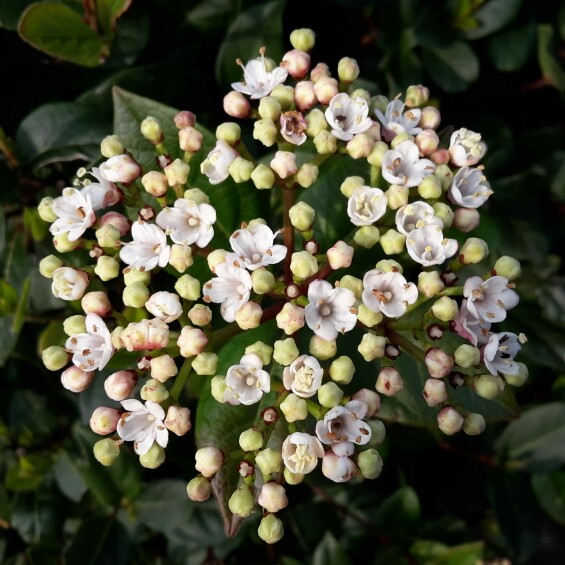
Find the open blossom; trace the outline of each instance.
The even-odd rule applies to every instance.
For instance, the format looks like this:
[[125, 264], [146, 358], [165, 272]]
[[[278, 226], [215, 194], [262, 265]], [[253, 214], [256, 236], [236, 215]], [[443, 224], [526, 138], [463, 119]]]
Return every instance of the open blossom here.
[[234, 322], [236, 311], [248, 301], [252, 287], [252, 281], [251, 276], [248, 271], [240, 267], [234, 265], [238, 259], [236, 255], [231, 253], [226, 256], [226, 260], [215, 266], [215, 273], [217, 276], [204, 284], [204, 290], [203, 297], [206, 302], [221, 303], [221, 316], [228, 322]]
[[350, 289], [340, 288], [334, 288], [329, 282], [322, 280], [316, 280], [309, 284], [308, 295], [309, 304], [305, 308], [305, 319], [307, 324], [317, 336], [325, 340], [334, 340], [341, 333], [349, 331], [355, 326], [357, 319], [357, 313], [354, 305], [356, 301], [354, 293]]
[[454, 239], [444, 238], [442, 230], [439, 225], [432, 225], [426, 224], [411, 231], [408, 235], [406, 241], [406, 248], [411, 258], [415, 261], [425, 266], [430, 266], [444, 263], [446, 259], [453, 256], [456, 252], [458, 248], [458, 242]]
[[216, 211], [212, 206], [206, 203], [197, 204], [190, 200], [183, 198], [179, 198], [175, 202], [173, 207], [166, 207], [157, 215], [156, 222], [175, 243], [185, 245], [190, 245], [195, 244], [202, 249], [212, 240], [214, 233], [213, 225], [216, 221]]
[[362, 133], [368, 130], [373, 124], [372, 119], [368, 117], [369, 109], [367, 102], [363, 99], [358, 97], [351, 99], [347, 93], [341, 93], [334, 96], [331, 100], [328, 107], [325, 112], [325, 116], [328, 123], [332, 128], [331, 133], [336, 137], [344, 141], [348, 141], [352, 139], [355, 134]]
[[322, 473], [331, 480], [339, 483], [346, 482], [352, 478], [357, 471], [357, 465], [347, 456], [342, 456], [336, 455], [331, 449], [325, 453], [322, 462]]
[[291, 472], [297, 474], [307, 474], [313, 471], [318, 463], [318, 458], [324, 457], [324, 450], [322, 444], [317, 438], [306, 433], [298, 432], [294, 432], [285, 439], [282, 445], [282, 456], [285, 467]]
[[267, 70], [265, 58], [262, 51], [261, 56], [251, 60], [245, 65], [238, 61], [244, 72], [244, 81], [232, 83], [231, 85], [233, 89], [244, 94], [249, 95], [251, 99], [259, 99], [269, 95], [274, 88], [285, 81], [288, 75], [287, 69], [279, 66], [271, 71]]
[[384, 154], [382, 162], [382, 172], [383, 176], [389, 183], [402, 186], [411, 187], [418, 186], [426, 176], [434, 172], [435, 168], [434, 163], [428, 159], [420, 159], [418, 146], [410, 140], [406, 140], [397, 145], [395, 149], [391, 149]]
[[416, 302], [418, 295], [418, 291], [415, 283], [408, 283], [404, 276], [398, 272], [392, 271], [385, 273], [377, 269], [374, 269], [367, 272], [363, 279], [363, 287], [362, 300], [366, 307], [375, 312], [380, 312], [390, 318], [400, 318], [406, 311], [407, 306]]
[[367, 226], [372, 224], [382, 217], [386, 213], [387, 199], [382, 190], [378, 188], [374, 188], [366, 186], [360, 186], [354, 190], [348, 201], [347, 212], [353, 224], [359, 226]]
[[218, 139], [215, 146], [205, 159], [201, 164], [201, 172], [208, 177], [208, 181], [213, 185], [219, 184], [228, 178], [229, 174], [229, 168], [232, 163], [238, 156], [238, 152], [224, 140]]
[[306, 120], [301, 112], [293, 111], [289, 111], [281, 114], [280, 118], [281, 134], [286, 141], [298, 146], [305, 142], [307, 138], [306, 132], [307, 126]]
[[463, 293], [467, 301], [467, 310], [478, 319], [494, 323], [503, 321], [506, 317], [508, 310], [514, 307], [518, 304], [519, 300], [518, 294], [509, 287], [509, 281], [505, 277], [499, 276], [491, 277], [485, 281], [480, 277], [475, 276], [468, 278], [465, 283]]
[[514, 358], [521, 348], [521, 345], [516, 334], [509, 332], [503, 332], [501, 333], [492, 333], [489, 338], [488, 343], [482, 348], [483, 360], [485, 365], [491, 374], [496, 376], [498, 372], [503, 374], [514, 375], [518, 374], [520, 369], [518, 363], [514, 361]]
[[225, 402], [235, 405], [239, 404], [248, 405], [254, 404], [260, 400], [263, 394], [270, 391], [270, 377], [268, 373], [262, 369], [263, 364], [260, 358], [255, 354], [251, 353], [243, 356], [240, 361], [240, 364], [234, 365], [228, 369], [225, 380], [226, 388], [224, 395]]
[[450, 139], [450, 143], [449, 152], [451, 156], [451, 160], [453, 164], [459, 167], [463, 167], [475, 165], [484, 155], [487, 148], [485, 142], [481, 140], [481, 135], [465, 128], [462, 128], [453, 132]]
[[134, 442], [134, 451], [139, 455], [143, 455], [147, 453], [155, 441], [164, 449], [168, 443], [168, 431], [164, 425], [165, 413], [163, 409], [158, 403], [151, 401], [146, 401], [145, 405], [138, 400], [133, 399], [122, 400], [121, 404], [126, 411], [121, 417], [117, 426], [117, 432], [121, 439]]
[[94, 224], [96, 220], [96, 216], [93, 209], [91, 198], [89, 194], [85, 194], [74, 188], [70, 187], [64, 189], [61, 196], [54, 199], [52, 203], [52, 209], [58, 218], [50, 225], [50, 232], [55, 236], [67, 232], [69, 241], [75, 241], [82, 236], [85, 231]]
[[301, 355], [291, 363], [290, 367], [285, 367], [283, 373], [283, 383], [285, 388], [292, 391], [296, 396], [303, 398], [308, 398], [314, 395], [322, 384], [323, 370], [315, 357], [308, 355]]
[[131, 183], [141, 175], [141, 168], [138, 163], [133, 160], [129, 155], [122, 154], [114, 156], [101, 164], [99, 168], [101, 176], [107, 181], [112, 182]]
[[77, 300], [82, 298], [89, 283], [89, 277], [85, 272], [68, 267], [58, 267], [53, 273], [52, 293], [56, 297], [65, 300]]
[[114, 349], [110, 333], [105, 323], [97, 314], [89, 313], [85, 319], [86, 332], [71, 336], [65, 343], [65, 347], [72, 355], [72, 361], [81, 370], [90, 372], [97, 370], [102, 370], [106, 365], [114, 353]]
[[152, 319], [145, 319], [138, 322], [132, 322], [121, 332], [120, 339], [124, 346], [129, 351], [136, 351], [160, 349], [166, 347], [169, 341], [169, 330], [166, 323], [157, 318]]
[[376, 115], [383, 127], [383, 136], [386, 141], [391, 141], [397, 134], [405, 132], [411, 135], [416, 135], [423, 130], [418, 126], [421, 116], [421, 110], [417, 108], [410, 109], [404, 112], [405, 104], [400, 100], [393, 100], [387, 104], [384, 115], [379, 109], [375, 110]]
[[448, 192], [448, 195], [452, 202], [460, 206], [467, 208], [477, 208], [483, 205], [493, 192], [483, 173], [482, 168], [476, 168], [462, 167], [455, 175]]
[[182, 307], [179, 296], [177, 294], [166, 291], [161, 291], [154, 293], [146, 303], [145, 308], [157, 318], [168, 324], [180, 317], [182, 313]]
[[121, 200], [121, 193], [113, 183], [105, 179], [98, 167], [93, 167], [91, 173], [98, 182], [91, 182], [85, 185], [80, 192], [84, 195], [89, 195], [91, 199], [93, 210], [96, 211], [115, 205]]
[[168, 263], [171, 252], [171, 248], [167, 243], [167, 239], [165, 234], [157, 225], [151, 224], [141, 221], [135, 221], [132, 226], [132, 233], [133, 241], [129, 243], [125, 243], [120, 252], [120, 257], [124, 263], [143, 271], [149, 271], [158, 266], [165, 267]]
[[434, 225], [443, 230], [443, 221], [438, 217], [434, 215], [434, 209], [428, 203], [421, 201], [416, 201], [398, 208], [396, 215], [396, 225], [399, 232], [407, 236], [415, 229], [428, 225]]
[[237, 254], [244, 267], [251, 271], [253, 271], [263, 266], [276, 264], [282, 261], [285, 257], [287, 253], [287, 248], [283, 245], [274, 245], [274, 239], [280, 232], [278, 231], [274, 233], [269, 227], [263, 224], [255, 224], [251, 227], [243, 228], [235, 231], [230, 238], [230, 243], [234, 252]]
[[488, 341], [490, 334], [491, 322], [479, 319], [470, 313], [467, 307], [467, 299], [463, 299], [457, 316], [453, 319], [453, 331], [470, 342], [475, 346], [484, 344]]

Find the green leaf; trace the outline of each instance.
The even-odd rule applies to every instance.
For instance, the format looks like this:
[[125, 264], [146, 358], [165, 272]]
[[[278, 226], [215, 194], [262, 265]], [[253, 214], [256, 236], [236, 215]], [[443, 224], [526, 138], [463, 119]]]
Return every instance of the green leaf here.
[[6, 245], [6, 221], [3, 207], [0, 206], [0, 257], [3, 257], [4, 252]]
[[495, 66], [498, 70], [507, 72], [516, 71], [524, 67], [532, 52], [535, 43], [536, 33], [534, 22], [530, 21], [523, 25], [518, 27], [513, 27], [507, 31], [501, 33], [489, 38], [488, 49], [489, 54], [492, 59]]
[[534, 407], [524, 412], [521, 418], [510, 424], [499, 437], [495, 445], [497, 456], [508, 465], [534, 472], [546, 472], [557, 468], [565, 462], [565, 451], [562, 447], [565, 443], [565, 403], [555, 402]]
[[565, 471], [561, 470], [546, 474], [536, 474], [532, 476], [532, 487], [538, 501], [543, 510], [554, 520], [560, 524], [565, 525]]
[[78, 13], [66, 5], [58, 2], [43, 2], [33, 4], [26, 9], [19, 22], [18, 29], [20, 36], [34, 47], [54, 57], [80, 65], [94, 67], [100, 65], [110, 52], [101, 37], [86, 24]]
[[27, 230], [31, 233], [32, 237], [35, 241], [42, 241], [49, 232], [49, 226], [39, 215], [37, 207], [24, 207], [24, 224]]
[[349, 565], [351, 562], [347, 556], [343, 548], [329, 531], [325, 533], [323, 538], [314, 551], [311, 565]]
[[272, 0], [253, 7], [240, 14], [231, 24], [219, 49], [216, 64], [216, 77], [221, 84], [225, 85], [242, 80], [242, 69], [236, 64], [235, 59], [239, 57], [245, 64], [249, 60], [259, 56], [259, 49], [264, 46], [269, 47], [266, 56], [279, 62], [283, 55], [282, 35], [283, 31], [282, 16], [285, 6], [285, 0]]
[[410, 486], [405, 486], [400, 488], [383, 502], [378, 508], [372, 519], [380, 532], [389, 532], [402, 531], [414, 524], [420, 518], [421, 512], [420, 504], [417, 493]]
[[53, 468], [54, 477], [61, 492], [70, 499], [75, 502], [79, 502], [88, 490], [88, 486], [76, 466], [70, 458], [66, 450], [60, 450], [56, 461]]
[[237, 5], [231, 0], [205, 0], [193, 8], [187, 13], [186, 22], [203, 32], [208, 32], [224, 28], [228, 22], [233, 20], [237, 12]]
[[555, 33], [551, 24], [538, 25], [537, 35], [538, 39], [538, 61], [543, 74], [559, 91], [565, 91], [565, 73], [557, 57], [555, 42], [554, 37]]
[[0, 2], [0, 27], [13, 31], [17, 29], [19, 19], [23, 11], [36, 0], [11, 0], [4, 2]]
[[457, 41], [446, 47], [423, 50], [423, 59], [426, 69], [434, 81], [447, 92], [459, 92], [466, 89], [469, 85], [477, 79], [479, 74], [479, 61], [476, 55], [472, 49], [468, 44]]
[[8, 490], [15, 491], [27, 491], [37, 489], [50, 469], [52, 464], [52, 459], [48, 456], [33, 454], [24, 455], [20, 457], [10, 465], [5, 480], [5, 485]]
[[3, 280], [0, 279], [0, 316], [6, 316], [14, 313], [17, 307], [18, 301], [18, 297], [16, 289], [14, 287]]
[[477, 24], [474, 28], [464, 30], [464, 35], [471, 40], [482, 38], [495, 32], [502, 28], [512, 21], [518, 13], [522, 4], [522, 0], [487, 0], [480, 8], [473, 13], [473, 17]]
[[484, 542], [480, 541], [457, 545], [450, 548], [435, 559], [429, 562], [432, 565], [476, 565], [484, 558]]
[[8, 420], [10, 430], [13, 434], [17, 434], [18, 441], [20, 445], [26, 447], [38, 442], [53, 432], [57, 426], [57, 420], [54, 414], [51, 413], [47, 404], [47, 398], [30, 390], [24, 389], [20, 389], [15, 392], [9, 405]]
[[131, 5], [132, 0], [97, 0], [96, 5], [98, 21], [107, 36], [111, 36], [115, 33], [117, 19], [121, 17]]

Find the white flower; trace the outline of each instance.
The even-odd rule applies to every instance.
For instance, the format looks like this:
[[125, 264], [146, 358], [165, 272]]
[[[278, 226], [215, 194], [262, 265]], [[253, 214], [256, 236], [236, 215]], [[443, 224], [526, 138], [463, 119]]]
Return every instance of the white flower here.
[[201, 172], [208, 177], [209, 184], [216, 185], [228, 178], [229, 174], [229, 167], [238, 155], [237, 151], [231, 147], [228, 143], [223, 140], [219, 139], [204, 161], [201, 164]]
[[480, 320], [470, 313], [467, 307], [467, 299], [463, 299], [458, 314], [454, 319], [452, 324], [452, 328], [457, 334], [471, 342], [475, 346], [487, 343], [488, 339], [491, 334], [490, 329], [492, 324], [488, 321]]
[[120, 339], [124, 346], [129, 351], [136, 351], [162, 349], [168, 345], [170, 334], [167, 324], [157, 318], [152, 319], [145, 319], [138, 322], [129, 323], [127, 327], [120, 333]]
[[422, 131], [422, 128], [417, 127], [421, 117], [421, 110], [416, 108], [410, 109], [404, 112], [405, 104], [399, 100], [394, 100], [388, 103], [384, 115], [379, 109], [375, 110], [376, 115], [383, 126], [383, 133], [386, 141], [391, 141], [397, 134], [405, 132], [411, 135], [416, 135]]
[[453, 164], [459, 167], [471, 166], [476, 164], [484, 155], [487, 148], [485, 142], [481, 140], [481, 134], [462, 128], [453, 132], [450, 139], [450, 144], [449, 151], [451, 156], [451, 160]]
[[245, 65], [238, 61], [244, 72], [244, 81], [232, 83], [231, 85], [233, 89], [244, 94], [248, 95], [253, 99], [259, 99], [270, 94], [277, 85], [281, 84], [286, 80], [288, 73], [284, 68], [279, 66], [271, 71], [267, 70], [264, 54], [262, 51], [261, 56], [251, 60]]
[[141, 168], [138, 163], [133, 160], [129, 155], [123, 154], [114, 156], [101, 164], [99, 170], [102, 177], [109, 182], [131, 183], [141, 175]]
[[255, 224], [251, 227], [243, 228], [235, 231], [230, 238], [230, 243], [233, 250], [239, 257], [243, 263], [244, 267], [251, 271], [253, 271], [263, 266], [271, 265], [279, 263], [286, 257], [287, 249], [285, 245], [274, 245], [274, 239], [281, 231], [274, 232], [267, 225], [261, 224]]
[[334, 340], [339, 333], [344, 333], [353, 329], [357, 320], [357, 314], [354, 305], [356, 301], [354, 293], [350, 289], [340, 288], [334, 288], [329, 282], [322, 280], [315, 280], [309, 284], [308, 295], [309, 304], [305, 308], [305, 319], [307, 324], [317, 336], [325, 340]]
[[416, 144], [410, 140], [406, 140], [397, 145], [396, 148], [388, 151], [384, 154], [382, 162], [382, 175], [391, 184], [409, 187], [418, 186], [426, 176], [434, 172], [435, 166], [431, 159], [419, 159], [419, 150]]
[[353, 400], [342, 406], [337, 406], [328, 411], [323, 421], [318, 421], [316, 425], [316, 435], [323, 444], [331, 445], [333, 451], [336, 455], [343, 456], [347, 456], [353, 454], [353, 444], [362, 445], [366, 444], [371, 438], [371, 428], [366, 422], [362, 421], [366, 414], [368, 408], [365, 402], [358, 400]]
[[458, 248], [458, 242], [454, 239], [444, 238], [440, 225], [426, 224], [421, 227], [418, 227], [409, 233], [406, 240], [406, 248], [411, 258], [415, 261], [425, 266], [429, 266], [441, 264], [448, 258], [454, 255]]
[[476, 168], [462, 167], [456, 174], [448, 191], [448, 195], [452, 202], [460, 206], [467, 208], [478, 208], [484, 204], [493, 192], [482, 171], [480, 168]]
[[58, 218], [50, 225], [50, 231], [54, 236], [67, 232], [69, 241], [76, 241], [87, 229], [93, 225], [96, 219], [91, 200], [90, 195], [85, 195], [74, 188], [69, 187], [63, 190], [62, 196], [55, 198], [52, 203], [52, 209]]
[[89, 371], [102, 370], [106, 365], [114, 353], [114, 349], [110, 333], [105, 323], [97, 314], [90, 313], [85, 317], [86, 332], [73, 335], [65, 342], [65, 348], [73, 355], [72, 360], [75, 365], [80, 369], [84, 371]]
[[131, 230], [133, 241], [129, 243], [125, 243], [120, 252], [120, 257], [124, 263], [143, 271], [149, 271], [158, 266], [165, 267], [168, 263], [171, 252], [171, 248], [167, 243], [167, 239], [165, 234], [157, 225], [151, 224], [141, 221], [137, 221], [133, 223]]
[[331, 480], [339, 483], [346, 482], [352, 478], [357, 471], [357, 466], [349, 457], [336, 455], [331, 449], [325, 453], [322, 462], [322, 473]]
[[56, 297], [65, 300], [77, 300], [82, 298], [89, 283], [89, 277], [85, 272], [68, 267], [58, 267], [53, 273], [52, 293]]
[[158, 403], [151, 401], [146, 401], [144, 406], [139, 400], [133, 399], [128, 399], [121, 402], [124, 409], [128, 411], [121, 416], [117, 426], [117, 432], [121, 439], [134, 442], [134, 451], [139, 455], [143, 455], [147, 453], [155, 441], [164, 449], [168, 443], [168, 431], [164, 425], [165, 413], [163, 409]]
[[156, 222], [158, 226], [165, 230], [166, 234], [170, 236], [173, 241], [178, 244], [188, 245], [195, 244], [201, 248], [205, 247], [211, 240], [214, 234], [213, 224], [216, 222], [216, 211], [212, 206], [206, 203], [197, 204], [189, 199], [181, 198], [176, 200], [173, 207], [166, 207], [157, 215]]
[[509, 332], [495, 333], [490, 335], [488, 342], [482, 349], [484, 363], [491, 374], [496, 376], [499, 372], [506, 375], [515, 375], [519, 373], [520, 367], [518, 363], [514, 361], [514, 358], [521, 349], [521, 345], [516, 334]]
[[114, 184], [103, 177], [99, 168], [94, 167], [91, 172], [98, 182], [91, 182], [85, 185], [80, 191], [84, 196], [89, 195], [91, 199], [93, 210], [96, 211], [112, 206], [120, 201], [120, 193]]
[[390, 318], [400, 318], [406, 311], [407, 306], [416, 302], [418, 295], [418, 291], [415, 283], [408, 283], [404, 276], [398, 272], [392, 271], [385, 273], [376, 269], [367, 272], [363, 279], [363, 287], [362, 300], [366, 307], [375, 312], [380, 312]]
[[443, 221], [438, 217], [434, 215], [434, 209], [428, 203], [421, 201], [417, 201], [404, 205], [398, 209], [395, 217], [397, 230], [404, 235], [408, 236], [411, 231], [424, 225], [434, 225], [443, 229]]
[[283, 373], [283, 383], [285, 388], [292, 391], [296, 396], [303, 398], [308, 398], [314, 395], [321, 385], [323, 374], [323, 370], [315, 357], [307, 355], [301, 355], [291, 363], [290, 367], [285, 367]]
[[354, 190], [348, 201], [347, 212], [352, 223], [357, 226], [367, 226], [372, 224], [382, 217], [386, 213], [387, 199], [382, 190], [378, 188], [374, 188], [366, 186], [360, 186]]
[[467, 301], [467, 310], [474, 316], [480, 320], [484, 320], [492, 323], [501, 322], [506, 318], [507, 311], [517, 305], [519, 301], [518, 294], [509, 287], [509, 281], [505, 277], [499, 276], [493, 276], [485, 281], [480, 277], [474, 276], [467, 279], [464, 286], [463, 293]]
[[282, 445], [282, 455], [284, 464], [289, 471], [296, 474], [307, 474], [313, 471], [317, 465], [318, 459], [324, 456], [324, 450], [322, 444], [317, 438], [306, 433], [298, 432], [294, 432], [285, 439]]
[[284, 112], [280, 117], [280, 131], [283, 138], [290, 143], [298, 146], [305, 142], [307, 138], [306, 130], [307, 126], [306, 120], [301, 112], [293, 111]]
[[157, 318], [168, 324], [177, 319], [181, 316], [183, 311], [179, 296], [177, 294], [166, 291], [161, 291], [154, 293], [146, 303], [145, 308]]
[[234, 322], [236, 311], [248, 301], [252, 287], [252, 281], [251, 276], [248, 271], [240, 267], [236, 255], [231, 253], [226, 256], [225, 261], [215, 266], [215, 273], [217, 276], [204, 284], [204, 290], [203, 299], [207, 302], [219, 303], [222, 305], [220, 310], [223, 318], [228, 322]]
[[331, 100], [328, 107], [325, 112], [325, 116], [327, 121], [332, 128], [331, 133], [336, 137], [344, 141], [348, 141], [352, 139], [355, 134], [362, 133], [368, 130], [373, 124], [372, 119], [368, 117], [369, 109], [366, 101], [359, 97], [351, 98], [345, 93], [341, 93], [334, 96]]
[[248, 354], [241, 357], [240, 364], [231, 366], [228, 370], [225, 379], [226, 389], [224, 395], [225, 402], [235, 405], [241, 404], [246, 405], [250, 405], [256, 403], [262, 398], [263, 394], [270, 391], [270, 377], [268, 373], [262, 369], [263, 365], [260, 358], [255, 354]]

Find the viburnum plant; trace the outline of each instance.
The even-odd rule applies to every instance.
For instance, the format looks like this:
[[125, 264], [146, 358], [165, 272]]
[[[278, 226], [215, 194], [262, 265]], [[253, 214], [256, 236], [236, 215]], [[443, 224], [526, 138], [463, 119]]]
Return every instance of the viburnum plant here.
[[[196, 398], [196, 476], [188, 480], [187, 493], [193, 501], [205, 501], [215, 489], [230, 534], [242, 518], [261, 513], [258, 534], [268, 544], [282, 539], [283, 525], [278, 513], [288, 505], [287, 490], [317, 472], [335, 483], [378, 478], [384, 463], [377, 449], [384, 439], [387, 416], [399, 400], [406, 404], [427, 403], [441, 433], [479, 435], [487, 425], [480, 409], [527, 379], [527, 367], [515, 360], [526, 336], [496, 329], [519, 300], [514, 286], [521, 269], [517, 260], [506, 255], [490, 261], [487, 241], [467, 235], [480, 224], [479, 210], [493, 194], [480, 161], [488, 149], [479, 132], [440, 126], [440, 110], [429, 103], [429, 89], [418, 84], [391, 100], [355, 86], [360, 70], [354, 58], [342, 57], [335, 73], [324, 63], [311, 64], [315, 32], [299, 28], [290, 35], [292, 47], [277, 65], [264, 51], [243, 66], [243, 77], [224, 98], [224, 110], [232, 120], [218, 125], [214, 141], [189, 110], [178, 112], [168, 121], [145, 115], [137, 132], [122, 127], [102, 141], [99, 166], [79, 170], [73, 186], [40, 202], [39, 213], [50, 226], [56, 253], [41, 260], [40, 273], [52, 280], [52, 293], [79, 311], [64, 320], [65, 343], [43, 350], [45, 367], [61, 373], [63, 387], [78, 394], [101, 378], [108, 401], [94, 410], [89, 426], [103, 437], [93, 446], [96, 460], [110, 466], [124, 449], [133, 449], [144, 467], [154, 469], [164, 463], [170, 434], [185, 436], [193, 426], [188, 401]], [[417, 381], [417, 396], [404, 383]]]

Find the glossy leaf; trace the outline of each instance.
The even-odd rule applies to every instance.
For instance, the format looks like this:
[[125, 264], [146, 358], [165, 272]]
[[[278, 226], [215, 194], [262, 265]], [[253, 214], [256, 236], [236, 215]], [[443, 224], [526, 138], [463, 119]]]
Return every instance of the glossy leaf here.
[[483, 559], [484, 555], [484, 543], [481, 541], [458, 545], [450, 548], [431, 562], [434, 565], [475, 565]]
[[322, 540], [315, 549], [312, 560], [312, 565], [348, 565], [351, 563], [343, 548], [330, 532], [326, 532], [326, 533]]
[[565, 525], [565, 472], [561, 470], [545, 474], [536, 474], [532, 476], [532, 487], [538, 501], [543, 510], [554, 520], [560, 524]]
[[487, 0], [478, 10], [473, 13], [473, 17], [476, 22], [476, 26], [470, 29], [466, 29], [464, 33], [467, 38], [472, 40], [481, 38], [491, 34], [502, 28], [512, 21], [519, 11], [522, 4], [522, 0]]
[[237, 8], [231, 0], [205, 0], [195, 6], [187, 13], [186, 20], [189, 24], [193, 26], [199, 30], [204, 32], [223, 28], [233, 17], [237, 12]]
[[27, 455], [20, 456], [9, 468], [5, 480], [6, 489], [13, 491], [28, 491], [37, 489], [44, 479], [52, 464], [51, 457], [34, 453]]
[[406, 486], [399, 489], [385, 500], [379, 507], [372, 519], [381, 532], [392, 532], [404, 529], [418, 520], [421, 514], [421, 508], [417, 493], [410, 487]]
[[17, 29], [19, 19], [23, 11], [36, 0], [12, 0], [12, 1], [0, 3], [0, 27], [13, 31]]
[[549, 24], [543, 24], [538, 26], [538, 59], [540, 67], [544, 75], [555, 87], [561, 91], [565, 91], [565, 73], [557, 57], [554, 36], [554, 28]]
[[126, 11], [130, 7], [132, 0], [97, 0], [96, 5], [98, 21], [106, 34], [111, 36], [115, 32], [116, 22]]
[[446, 47], [423, 50], [423, 58], [426, 69], [434, 81], [447, 92], [459, 92], [465, 89], [479, 77], [479, 61], [476, 55], [472, 49], [468, 44], [457, 41]]
[[536, 32], [534, 22], [528, 22], [524, 25], [519, 27], [514, 27], [490, 38], [488, 46], [489, 54], [498, 70], [507, 72], [516, 71], [524, 66], [532, 53], [536, 37]]

